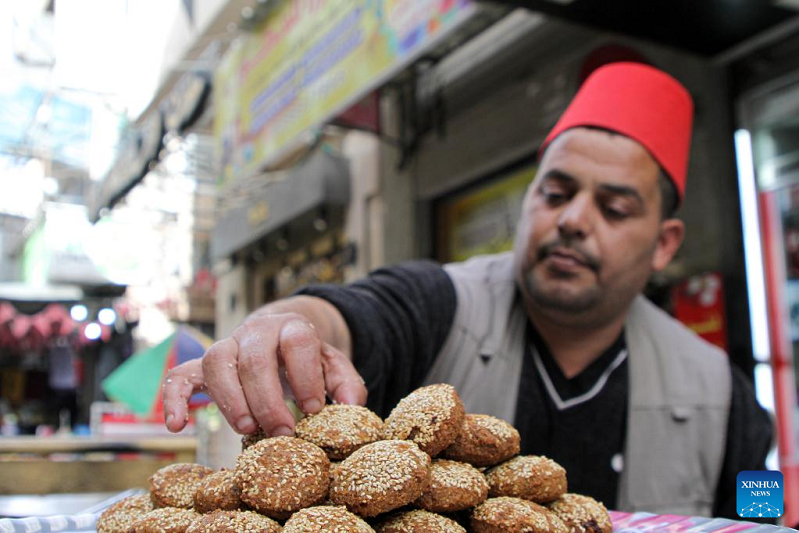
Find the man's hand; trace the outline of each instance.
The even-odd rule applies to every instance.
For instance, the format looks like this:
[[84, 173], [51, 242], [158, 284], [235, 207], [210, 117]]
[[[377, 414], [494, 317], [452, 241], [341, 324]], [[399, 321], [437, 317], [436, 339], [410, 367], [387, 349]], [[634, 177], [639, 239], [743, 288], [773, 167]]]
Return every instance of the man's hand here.
[[326, 392], [335, 402], [364, 405], [366, 398], [366, 386], [347, 356], [322, 340], [313, 324], [303, 315], [295, 313], [257, 313], [252, 315], [228, 337], [213, 344], [201, 359], [189, 361], [170, 370], [164, 382], [164, 410], [167, 428], [174, 433], [182, 430], [186, 425], [189, 399], [193, 393], [203, 391], [212, 397], [231, 426], [241, 433], [252, 433], [260, 425], [269, 436], [293, 434], [294, 418], [285, 404], [281, 376], [283, 372], [300, 408], [306, 413], [316, 413], [324, 406]]

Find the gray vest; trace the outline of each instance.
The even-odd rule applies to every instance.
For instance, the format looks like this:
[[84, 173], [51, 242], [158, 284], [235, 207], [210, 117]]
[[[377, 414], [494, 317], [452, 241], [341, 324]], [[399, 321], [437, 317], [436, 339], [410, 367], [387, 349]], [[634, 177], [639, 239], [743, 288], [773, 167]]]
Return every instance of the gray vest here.
[[[723, 461], [731, 393], [731, 373], [724, 352], [706, 342], [639, 295], [632, 304], [625, 327], [629, 358], [630, 384], [626, 443], [616, 510], [710, 516]], [[506, 253], [474, 258], [464, 263], [449, 264], [444, 267], [456, 286], [457, 306], [453, 326], [426, 379], [426, 383], [446, 382], [456, 386], [468, 412], [489, 414], [514, 422], [525, 344], [526, 313], [517, 292], [512, 270], [512, 254]], [[482, 361], [481, 355], [490, 356], [488, 365]]]

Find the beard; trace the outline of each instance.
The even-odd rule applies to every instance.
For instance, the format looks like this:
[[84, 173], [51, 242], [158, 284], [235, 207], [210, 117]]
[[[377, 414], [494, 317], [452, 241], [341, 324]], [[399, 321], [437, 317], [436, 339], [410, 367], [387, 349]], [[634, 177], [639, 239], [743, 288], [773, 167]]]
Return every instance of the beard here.
[[588, 270], [597, 275], [600, 269], [600, 262], [598, 258], [587, 250], [581, 243], [562, 236], [538, 247], [535, 254], [535, 259], [522, 274], [524, 288], [532, 304], [540, 309], [558, 312], [577, 313], [586, 313], [600, 306], [604, 293], [601, 287], [595, 284], [583, 285], [575, 274], [547, 270], [546, 266], [541, 263], [557, 249], [564, 249], [576, 254]]
[[[544, 310], [573, 313], [585, 313], [597, 308], [603, 299], [603, 292], [599, 287], [595, 286], [585, 288], [578, 290], [557, 283], [543, 282], [537, 279], [531, 270], [523, 274], [524, 289], [534, 306]], [[562, 282], [567, 283], [565, 277]]]

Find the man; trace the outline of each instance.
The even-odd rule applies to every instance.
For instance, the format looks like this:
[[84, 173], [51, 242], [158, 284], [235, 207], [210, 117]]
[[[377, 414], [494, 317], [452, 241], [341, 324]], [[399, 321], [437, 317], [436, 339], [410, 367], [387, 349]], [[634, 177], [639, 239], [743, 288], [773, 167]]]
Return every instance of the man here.
[[231, 336], [216, 343], [202, 358], [172, 370], [165, 386], [167, 425], [173, 432], [183, 428], [188, 396], [205, 384], [232, 427], [249, 434], [260, 424], [269, 435], [291, 434], [294, 420], [283, 402], [282, 378], [306, 413], [316, 413], [325, 403], [325, 392], [334, 402], [361, 403], [366, 403], [384, 417], [402, 396], [424, 383], [449, 382], [458, 389], [468, 412], [490, 413], [515, 423], [522, 436], [522, 453], [546, 454], [567, 468], [571, 492], [590, 494], [616, 510], [735, 517], [735, 477], [740, 470], [762, 469], [770, 443], [771, 425], [742, 373], [732, 370], [724, 353], [703, 341], [639, 296], [650, 275], [667, 266], [683, 240], [684, 226], [673, 214], [684, 193], [693, 110], [690, 96], [680, 83], [657, 69], [635, 63], [616, 63], [598, 69], [589, 78], [541, 147], [539, 173], [527, 191], [513, 253], [482, 257], [443, 267], [422, 260], [382, 269], [347, 287], [320, 286], [306, 288], [301, 295], [267, 305], [250, 316]]

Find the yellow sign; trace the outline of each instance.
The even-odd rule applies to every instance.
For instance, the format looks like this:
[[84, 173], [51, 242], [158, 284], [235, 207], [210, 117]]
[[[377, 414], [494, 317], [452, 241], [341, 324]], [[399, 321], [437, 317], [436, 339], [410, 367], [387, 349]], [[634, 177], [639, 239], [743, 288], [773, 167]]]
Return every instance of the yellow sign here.
[[523, 198], [527, 188], [535, 176], [537, 166], [530, 166], [471, 191], [465, 192], [443, 202], [439, 209], [439, 218], [442, 222], [442, 238], [438, 256], [441, 261], [463, 261], [475, 255], [503, 252], [512, 249], [517, 222], [521, 213]]
[[222, 60], [214, 75], [212, 98], [214, 103], [214, 134], [216, 157], [221, 163], [223, 171], [220, 181], [224, 182], [237, 175], [241, 167], [241, 163], [236, 146], [238, 134], [239, 95], [238, 70], [242, 49], [241, 42], [236, 41], [230, 48]]
[[282, 0], [266, 19], [260, 30], [238, 42], [216, 73], [215, 79], [217, 110], [215, 130], [218, 149], [223, 156], [226, 177], [252, 174], [297, 144], [303, 134], [349, 107], [471, 16], [475, 9], [474, 0]]

